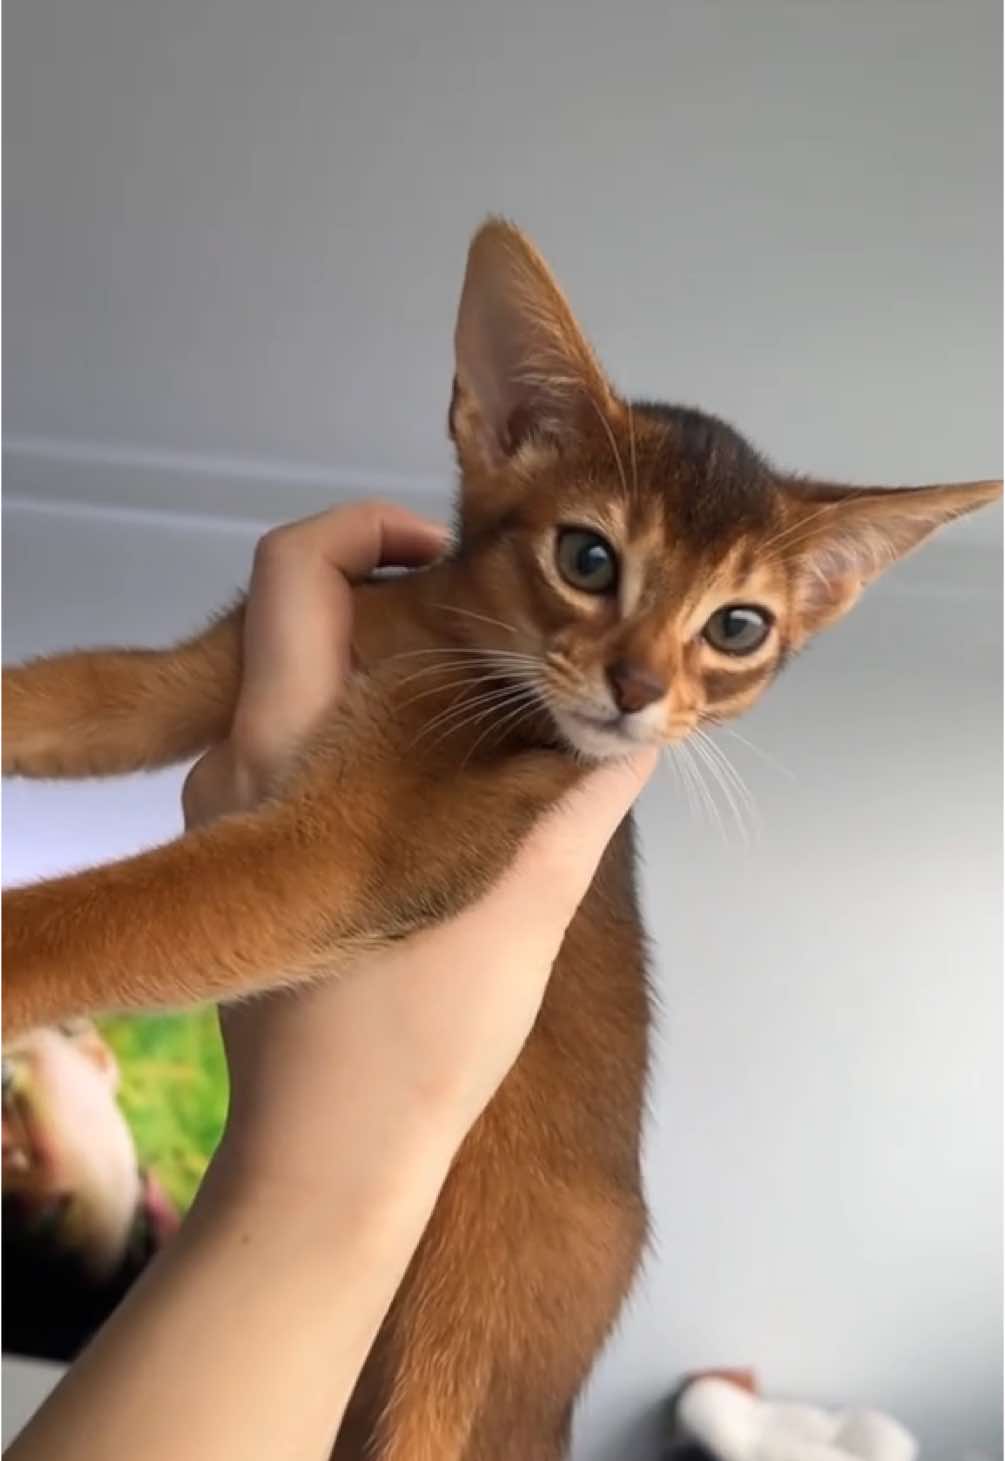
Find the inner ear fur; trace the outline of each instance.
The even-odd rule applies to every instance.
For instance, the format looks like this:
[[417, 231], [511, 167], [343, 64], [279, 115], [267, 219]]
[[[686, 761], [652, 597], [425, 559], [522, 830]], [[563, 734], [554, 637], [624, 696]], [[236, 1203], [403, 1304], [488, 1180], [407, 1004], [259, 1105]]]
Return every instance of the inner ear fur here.
[[523, 233], [507, 221], [492, 217], [479, 229], [470, 246], [455, 333], [455, 378], [449, 421], [462, 469], [474, 476], [502, 468], [528, 440], [559, 442], [584, 427], [596, 412], [608, 418], [614, 415], [617, 399], [560, 288], [540, 253]]
[[787, 525], [777, 536], [777, 549], [792, 563], [796, 576], [795, 614], [799, 639], [804, 639], [842, 617], [854, 605], [864, 588], [892, 564], [914, 550], [942, 526], [1001, 497], [1002, 485], [998, 480], [897, 488], [859, 488], [811, 482], [784, 483]]

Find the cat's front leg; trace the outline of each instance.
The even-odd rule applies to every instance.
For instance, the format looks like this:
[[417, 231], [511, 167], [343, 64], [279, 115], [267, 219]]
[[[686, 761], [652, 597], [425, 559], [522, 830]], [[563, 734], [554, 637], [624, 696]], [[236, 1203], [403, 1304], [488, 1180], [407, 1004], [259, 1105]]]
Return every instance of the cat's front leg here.
[[507, 864], [537, 816], [577, 777], [576, 768], [556, 754], [532, 753], [429, 781], [388, 736], [338, 735], [338, 725], [312, 749], [283, 795], [269, 800], [254, 812], [224, 818], [162, 847], [100, 868], [3, 892], [4, 1032], [77, 1014], [177, 1007], [209, 1000], [220, 1001], [317, 976], [350, 959], [361, 948], [442, 920], [474, 900]]
[[116, 775], [183, 762], [227, 735], [241, 682], [243, 606], [238, 605], [192, 639], [167, 649], [98, 649], [47, 656], [2, 670], [3, 776], [70, 778]]
[[360, 886], [350, 857], [343, 857], [330, 867], [322, 845], [323, 829], [298, 824], [292, 806], [274, 801], [253, 813], [227, 818], [138, 856], [64, 877], [3, 891], [3, 1034], [70, 1016], [120, 1010], [153, 1010], [230, 998], [310, 975], [325, 955], [331, 965], [331, 906], [353, 907]]

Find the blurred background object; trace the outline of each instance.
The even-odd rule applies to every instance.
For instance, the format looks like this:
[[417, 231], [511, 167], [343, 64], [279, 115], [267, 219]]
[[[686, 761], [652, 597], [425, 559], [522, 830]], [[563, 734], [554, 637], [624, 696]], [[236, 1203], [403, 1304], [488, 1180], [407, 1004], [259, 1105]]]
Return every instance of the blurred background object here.
[[[121, 1071], [114, 1052], [91, 1021], [79, 1020], [25, 1033], [7, 1046], [3, 1054], [2, 1112], [3, 1152], [3, 1340], [5, 1352], [51, 1360], [71, 1361], [121, 1299], [147, 1263], [178, 1228], [178, 1212], [154, 1171], [142, 1166], [133, 1133], [116, 1100]], [[152, 1095], [152, 1106], [162, 1124], [171, 1107], [169, 1091], [162, 1086]]]

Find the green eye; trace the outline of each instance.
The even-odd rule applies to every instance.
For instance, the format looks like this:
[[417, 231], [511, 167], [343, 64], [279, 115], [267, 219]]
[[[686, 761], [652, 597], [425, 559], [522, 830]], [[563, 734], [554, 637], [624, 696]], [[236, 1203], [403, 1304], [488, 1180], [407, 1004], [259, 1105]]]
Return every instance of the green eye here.
[[587, 529], [570, 528], [561, 530], [558, 537], [556, 558], [559, 571], [567, 583], [584, 592], [594, 594], [605, 594], [615, 591], [618, 578], [618, 563], [615, 551], [601, 536]]
[[771, 615], [766, 611], [753, 606], [743, 605], [730, 605], [717, 610], [709, 619], [702, 632], [704, 638], [714, 648], [729, 655], [747, 655], [761, 647], [767, 638], [773, 622]]

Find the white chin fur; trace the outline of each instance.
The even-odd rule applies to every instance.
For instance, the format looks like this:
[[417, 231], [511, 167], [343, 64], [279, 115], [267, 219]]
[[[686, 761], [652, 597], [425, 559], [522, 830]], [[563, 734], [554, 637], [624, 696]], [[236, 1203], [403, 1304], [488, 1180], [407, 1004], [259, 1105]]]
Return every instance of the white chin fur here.
[[554, 709], [552, 715], [560, 734], [575, 752], [591, 760], [599, 761], [627, 756], [642, 743], [624, 734], [615, 728], [607, 729], [600, 725], [594, 726], [577, 717], [569, 716]]

